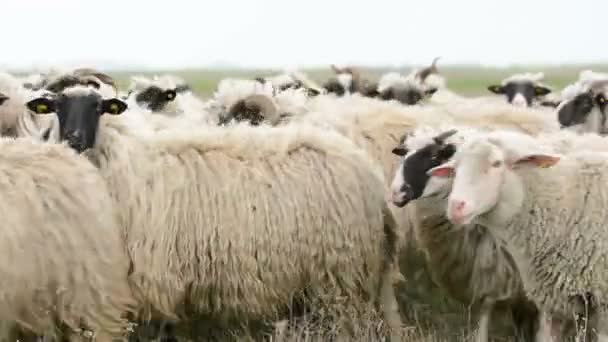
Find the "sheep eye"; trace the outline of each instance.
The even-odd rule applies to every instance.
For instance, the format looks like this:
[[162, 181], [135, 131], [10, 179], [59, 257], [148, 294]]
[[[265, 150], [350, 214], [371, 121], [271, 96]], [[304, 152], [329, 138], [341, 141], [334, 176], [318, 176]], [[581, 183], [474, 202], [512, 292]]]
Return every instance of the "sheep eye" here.
[[491, 166], [495, 168], [497, 168], [501, 166], [502, 164], [502, 162], [500, 161], [494, 161]]

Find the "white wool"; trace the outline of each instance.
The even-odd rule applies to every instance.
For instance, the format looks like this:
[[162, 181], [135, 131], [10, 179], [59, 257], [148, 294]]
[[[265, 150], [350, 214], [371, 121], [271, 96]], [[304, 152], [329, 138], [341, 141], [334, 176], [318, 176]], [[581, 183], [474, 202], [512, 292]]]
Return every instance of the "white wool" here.
[[517, 82], [524, 82], [541, 83], [544, 79], [544, 73], [542, 72], [534, 73], [526, 72], [528, 73], [515, 74], [508, 77], [502, 80], [501, 85], [507, 85], [508, 83]]
[[444, 77], [440, 75], [436, 74], [431, 74], [426, 77], [424, 84], [429, 88], [435, 88], [439, 89], [446, 88], [446, 81]]
[[302, 115], [308, 111], [308, 97], [306, 89], [299, 88], [301, 89], [287, 89], [275, 95], [275, 100], [281, 113], [288, 113], [291, 115]]
[[217, 90], [214, 94], [213, 99], [226, 109], [230, 108], [239, 101], [242, 100], [251, 95], [264, 95], [271, 99], [274, 101], [274, 90], [272, 84], [268, 83], [260, 84], [262, 83], [252, 80], [233, 79], [229, 78], [228, 79], [224, 79], [219, 82]]
[[579, 73], [579, 78], [577, 82], [581, 82], [585, 83], [588, 82], [599, 81], [608, 79], [608, 73], [603, 73], [595, 72], [591, 70], [587, 69], [588, 70], [584, 70]]
[[281, 74], [265, 78], [265, 80], [271, 83], [274, 87], [278, 88], [295, 82], [297, 80], [289, 73], [283, 73]]
[[346, 92], [348, 92], [351, 87], [353, 82], [353, 78], [352, 74], [348, 73], [342, 73], [335, 76], [339, 84], [343, 87]]
[[378, 84], [378, 91], [382, 92], [390, 88], [396, 87], [397, 88], [421, 88], [422, 84], [414, 78], [412, 74], [407, 76], [403, 76], [396, 72], [390, 72], [385, 74], [379, 79]]

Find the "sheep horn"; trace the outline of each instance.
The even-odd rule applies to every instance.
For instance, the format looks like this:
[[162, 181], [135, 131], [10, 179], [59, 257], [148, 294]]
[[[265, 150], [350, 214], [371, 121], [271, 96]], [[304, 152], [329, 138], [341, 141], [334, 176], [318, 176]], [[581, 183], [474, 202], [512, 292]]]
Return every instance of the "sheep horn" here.
[[446, 139], [453, 135], [457, 133], [457, 131], [456, 129], [452, 129], [452, 130], [447, 131], [440, 134], [434, 137], [433, 139], [436, 144], [441, 145], [445, 142]]
[[255, 94], [256, 95], [251, 95], [245, 98], [244, 102], [247, 107], [256, 106], [260, 109], [261, 114], [264, 116], [265, 120], [273, 124], [279, 119], [279, 109], [272, 99], [265, 95]]
[[423, 82], [425, 81], [427, 77], [431, 74], [438, 74], [438, 70], [436, 65], [437, 61], [442, 57], [438, 56], [433, 59], [432, 64], [428, 67], [424, 68], [417, 73], [416, 76], [417, 77]]

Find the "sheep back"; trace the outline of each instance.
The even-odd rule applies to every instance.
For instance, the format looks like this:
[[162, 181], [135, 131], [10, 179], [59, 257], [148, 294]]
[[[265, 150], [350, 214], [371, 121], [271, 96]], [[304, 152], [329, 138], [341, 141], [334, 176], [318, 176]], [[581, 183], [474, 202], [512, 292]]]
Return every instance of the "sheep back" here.
[[382, 174], [364, 152], [336, 133], [304, 125], [274, 128], [262, 126], [252, 127], [241, 124], [229, 128], [207, 127], [203, 134], [186, 130], [164, 131], [145, 141], [129, 135], [117, 122], [107, 121], [100, 129], [99, 145], [88, 155], [105, 175], [117, 201], [121, 204], [128, 248], [134, 267], [131, 278], [138, 293], [148, 305], [145, 309], [149, 315], [155, 310], [169, 317], [185, 317], [185, 311], [222, 318], [235, 317], [258, 319], [272, 318], [288, 307], [289, 302], [305, 293], [314, 296], [353, 301], [376, 290], [386, 259], [396, 256], [386, 232]]

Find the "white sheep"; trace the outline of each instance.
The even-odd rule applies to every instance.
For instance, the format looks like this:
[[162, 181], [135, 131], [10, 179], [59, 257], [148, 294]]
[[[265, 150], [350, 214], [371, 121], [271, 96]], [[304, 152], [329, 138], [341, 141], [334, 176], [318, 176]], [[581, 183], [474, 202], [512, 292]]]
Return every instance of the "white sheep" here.
[[99, 341], [108, 341], [126, 336], [129, 323], [121, 317], [137, 308], [127, 280], [129, 265], [120, 228], [116, 219], [114, 207], [107, 188], [97, 169], [87, 160], [65, 146], [34, 141], [28, 138], [0, 138], [0, 186], [2, 194], [0, 209], [3, 224], [0, 230], [0, 246], [3, 256], [0, 260], [0, 276], [2, 283], [2, 294], [0, 301], [0, 321], [17, 326], [7, 334], [9, 341], [20, 340], [19, 334], [29, 334], [53, 336], [65, 326], [64, 332], [70, 341], [78, 339], [78, 335], [94, 333]]
[[590, 316], [583, 328], [589, 337], [598, 333], [598, 309], [608, 301], [608, 277], [602, 268], [608, 256], [602, 243], [607, 237], [603, 225], [607, 218], [603, 209], [607, 190], [604, 185], [608, 179], [604, 171], [608, 165], [608, 154], [599, 152], [572, 152], [561, 156], [553, 153], [551, 146], [538, 139], [514, 133], [493, 132], [470, 139], [460, 146], [452, 160], [429, 171], [433, 176], [444, 177], [456, 172], [448, 202], [447, 218], [455, 224], [480, 223], [507, 238], [522, 276], [526, 293], [546, 311], [558, 317], [569, 317], [574, 313], [577, 317]]
[[[68, 143], [79, 151], [84, 151], [105, 177], [120, 211], [120, 216], [126, 235], [127, 248], [133, 265], [132, 286], [148, 313], [159, 312], [167, 318], [178, 319], [186, 303], [192, 312], [210, 315], [220, 321], [230, 317], [253, 319], [275, 318], [287, 309], [293, 297], [305, 291], [314, 299], [334, 301], [344, 295], [350, 304], [356, 304], [362, 298], [380, 296], [379, 300], [391, 327], [398, 327], [400, 317], [392, 311], [395, 300], [392, 286], [396, 248], [395, 223], [384, 199], [381, 172], [364, 153], [345, 138], [328, 130], [302, 125], [276, 128], [265, 126], [238, 125], [230, 128], [206, 127], [203, 133], [193, 130], [166, 130], [146, 139], [139, 136], [116, 115], [124, 111], [127, 106], [118, 99], [103, 100], [92, 88], [78, 87], [64, 91], [61, 101], [70, 101], [68, 106], [41, 97], [32, 103], [44, 103], [53, 108], [72, 108], [56, 114], [67, 123], [72, 115], [82, 115], [83, 108], [100, 108], [98, 112], [88, 112], [86, 117], [93, 121], [104, 113], [98, 128], [85, 123], [90, 129]], [[80, 127], [66, 125], [63, 129], [69, 132], [79, 131]]]
[[508, 103], [517, 106], [532, 106], [536, 100], [542, 100], [544, 96], [545, 96], [552, 92], [551, 88], [543, 83], [544, 77], [544, 73], [540, 72], [536, 73], [527, 73], [515, 74], [503, 79], [499, 85], [492, 85], [488, 86], [488, 90], [495, 94], [504, 95]]

